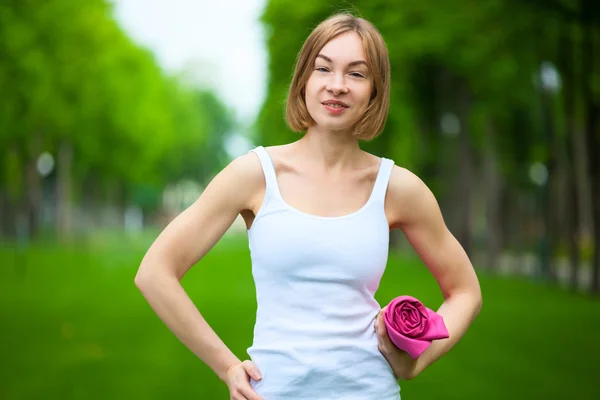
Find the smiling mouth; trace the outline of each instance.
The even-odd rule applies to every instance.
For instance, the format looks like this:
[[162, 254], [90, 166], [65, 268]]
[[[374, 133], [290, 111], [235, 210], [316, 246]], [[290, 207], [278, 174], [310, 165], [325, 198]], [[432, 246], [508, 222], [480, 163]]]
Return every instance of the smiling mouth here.
[[344, 104], [339, 103], [323, 102], [322, 104], [327, 107], [334, 108], [332, 109], [337, 109], [348, 108], [348, 106]]

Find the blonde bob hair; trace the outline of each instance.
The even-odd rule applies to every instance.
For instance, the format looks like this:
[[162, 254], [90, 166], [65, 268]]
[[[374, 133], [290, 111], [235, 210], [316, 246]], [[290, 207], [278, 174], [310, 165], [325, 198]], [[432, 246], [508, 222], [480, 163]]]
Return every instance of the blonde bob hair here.
[[353, 31], [362, 39], [367, 65], [372, 76], [374, 85], [370, 102], [364, 114], [356, 124], [353, 135], [361, 140], [370, 140], [376, 137], [382, 132], [386, 122], [389, 108], [390, 78], [390, 66], [387, 48], [384, 39], [374, 25], [364, 19], [352, 15], [348, 13], [340, 13], [332, 16], [322, 22], [311, 32], [298, 55], [291, 84], [289, 88], [285, 111], [287, 123], [293, 131], [304, 132], [315, 122], [308, 112], [305, 100], [305, 86], [313, 70], [315, 59], [322, 48], [335, 37], [346, 32]]

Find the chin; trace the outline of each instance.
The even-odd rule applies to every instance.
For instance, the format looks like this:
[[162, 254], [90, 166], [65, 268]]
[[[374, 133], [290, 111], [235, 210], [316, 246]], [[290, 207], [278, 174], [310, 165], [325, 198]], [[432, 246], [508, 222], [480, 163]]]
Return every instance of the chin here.
[[316, 118], [313, 117], [315, 124], [319, 129], [323, 129], [333, 131], [338, 131], [351, 130], [353, 127], [356, 121], [351, 121], [347, 118], [338, 118], [327, 116], [324, 117], [320, 116]]

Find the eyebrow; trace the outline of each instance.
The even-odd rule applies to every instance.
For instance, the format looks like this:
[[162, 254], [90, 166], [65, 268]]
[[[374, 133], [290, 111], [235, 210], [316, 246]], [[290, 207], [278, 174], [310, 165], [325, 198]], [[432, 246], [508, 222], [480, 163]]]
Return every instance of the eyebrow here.
[[[353, 61], [348, 64], [348, 66], [353, 66], [363, 64], [366, 66], [368, 66], [367, 65], [366, 61], [362, 60], [356, 60], [358, 61]], [[318, 54], [317, 57], [317, 58], [321, 58], [331, 63], [333, 63], [332, 59], [322, 54]]]

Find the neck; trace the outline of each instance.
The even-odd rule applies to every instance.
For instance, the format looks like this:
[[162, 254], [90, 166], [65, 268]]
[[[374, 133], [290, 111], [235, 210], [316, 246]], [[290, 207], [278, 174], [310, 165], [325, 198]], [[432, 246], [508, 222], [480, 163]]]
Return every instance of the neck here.
[[336, 132], [320, 130], [314, 126], [309, 128], [302, 138], [297, 142], [316, 162], [323, 163], [323, 166], [327, 169], [343, 167], [354, 165], [361, 154], [358, 139], [354, 138], [349, 132]]

